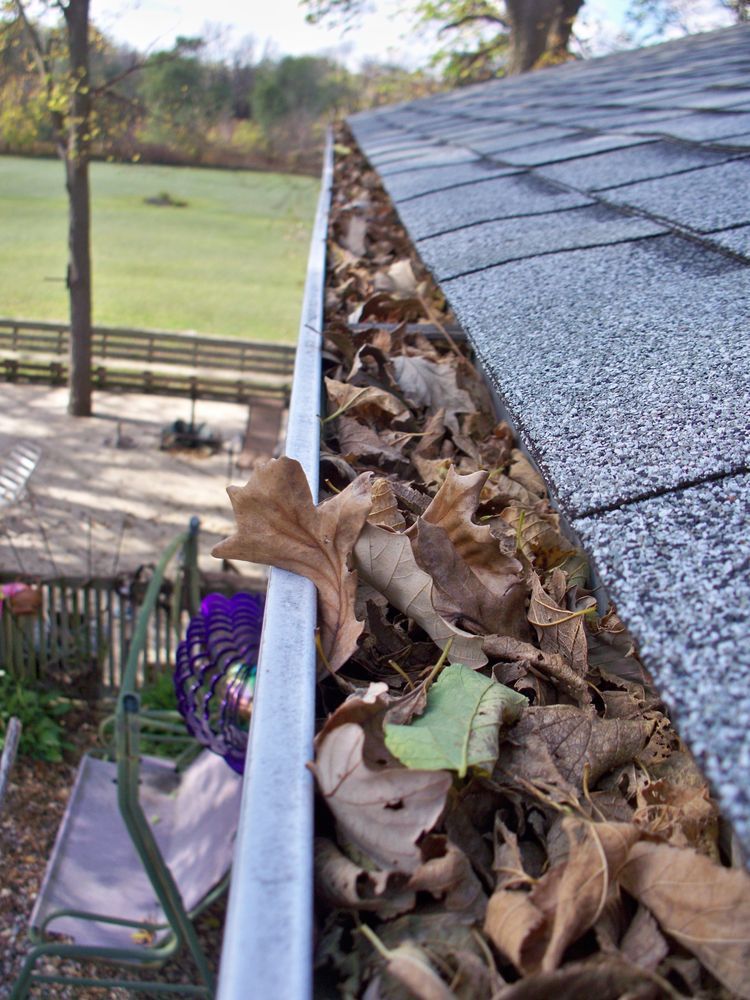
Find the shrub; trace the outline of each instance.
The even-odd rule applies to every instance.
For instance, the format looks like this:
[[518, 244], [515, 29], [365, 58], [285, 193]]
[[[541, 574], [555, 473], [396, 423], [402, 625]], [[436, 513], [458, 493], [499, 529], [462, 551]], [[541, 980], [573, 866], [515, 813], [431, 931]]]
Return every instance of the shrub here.
[[57, 692], [34, 686], [27, 686], [4, 671], [0, 671], [0, 750], [4, 745], [6, 728], [10, 718], [16, 716], [22, 724], [22, 732], [19, 748], [19, 754], [51, 762], [62, 762], [63, 751], [72, 749], [72, 745], [64, 737], [64, 730], [58, 720], [71, 709], [71, 701]]

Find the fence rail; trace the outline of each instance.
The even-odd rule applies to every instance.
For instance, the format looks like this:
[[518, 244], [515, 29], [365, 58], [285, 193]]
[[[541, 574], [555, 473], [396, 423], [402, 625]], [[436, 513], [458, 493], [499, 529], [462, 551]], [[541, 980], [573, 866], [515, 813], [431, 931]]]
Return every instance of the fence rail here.
[[[112, 692], [119, 690], [135, 623], [146, 592], [149, 576], [141, 573], [113, 578], [86, 578], [64, 577], [31, 581], [38, 591], [41, 602], [34, 612], [19, 614], [13, 611], [9, 600], [3, 600], [0, 615], [0, 667], [22, 680], [47, 679]], [[139, 683], [150, 683], [159, 674], [173, 669], [176, 646], [187, 625], [188, 612], [183, 577], [179, 574], [164, 581], [144, 639], [138, 674]], [[201, 591], [231, 592], [249, 587], [247, 578], [229, 574], [212, 574], [210, 580], [202, 581]], [[2, 573], [0, 583], [19, 581], [19, 576]]]
[[[92, 336], [92, 373], [95, 388], [185, 396], [192, 398], [245, 403], [268, 403], [287, 402], [294, 363], [295, 349], [288, 345], [225, 339], [195, 335], [104, 327], [95, 327]], [[69, 328], [66, 324], [0, 319], [0, 377], [8, 381], [62, 384], [66, 383]]]

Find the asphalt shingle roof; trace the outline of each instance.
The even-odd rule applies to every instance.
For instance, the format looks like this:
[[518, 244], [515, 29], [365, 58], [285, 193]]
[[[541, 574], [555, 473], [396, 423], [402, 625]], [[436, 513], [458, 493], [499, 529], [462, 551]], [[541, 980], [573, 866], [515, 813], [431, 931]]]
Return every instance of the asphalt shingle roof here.
[[739, 27], [490, 83], [356, 116], [350, 121], [356, 138], [383, 180], [426, 265], [434, 272], [528, 449], [542, 468], [561, 511], [588, 551], [686, 738], [748, 851], [750, 839], [750, 303], [750, 26]]

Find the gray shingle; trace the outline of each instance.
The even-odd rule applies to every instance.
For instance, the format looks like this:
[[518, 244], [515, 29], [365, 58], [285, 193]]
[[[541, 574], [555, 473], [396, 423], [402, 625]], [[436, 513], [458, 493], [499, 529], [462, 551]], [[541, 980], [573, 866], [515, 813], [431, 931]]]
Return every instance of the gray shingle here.
[[718, 152], [684, 144], [664, 141], [655, 142], [614, 150], [584, 158], [546, 166], [540, 169], [544, 176], [575, 187], [581, 190], [605, 190], [612, 187], [665, 176], [675, 173], [725, 162], [730, 157], [737, 154]]
[[[471, 139], [470, 144], [475, 151], [486, 155], [497, 154], [501, 159], [505, 152], [530, 145], [534, 145], [578, 134], [572, 130], [548, 125], [525, 126], [520, 123], [511, 129], [504, 129], [503, 134], [498, 134], [496, 129], [489, 122], [485, 126], [485, 138], [476, 137]], [[465, 139], [464, 143], [469, 144]]]
[[458, 225], [465, 225], [497, 219], [532, 215], [566, 209], [593, 203], [592, 199], [582, 194], [567, 191], [551, 183], [524, 173], [519, 173], [512, 176], [483, 181], [451, 190], [423, 195], [398, 204], [397, 208], [413, 239], [418, 240], [453, 229]]
[[650, 137], [609, 134], [580, 134], [554, 141], [532, 145], [498, 154], [504, 161], [515, 165], [531, 167], [581, 158], [610, 150], [648, 143]]
[[418, 242], [417, 247], [424, 261], [439, 281], [472, 271], [520, 258], [578, 248], [609, 244], [665, 232], [664, 228], [647, 220], [622, 214], [614, 210], [593, 206], [534, 216], [503, 220], [467, 227], [436, 237]]
[[523, 260], [443, 283], [446, 294], [475, 346], [483, 364], [515, 414], [565, 509], [578, 514], [715, 474], [743, 468], [750, 456], [746, 400], [750, 391], [750, 353], [747, 349], [747, 316], [750, 311], [750, 267], [672, 236]]
[[594, 561], [620, 612], [639, 642], [640, 651], [672, 713], [678, 727], [709, 778], [726, 813], [745, 845], [750, 845], [750, 645], [747, 640], [747, 623], [750, 616], [750, 561], [745, 540], [750, 512], [750, 476], [744, 475], [694, 487], [573, 523]]
[[724, 248], [736, 253], [741, 254], [750, 259], [750, 225], [745, 225], [721, 231], [713, 232], [709, 234], [711, 240]]
[[423, 195], [423, 193], [449, 189], [462, 185], [466, 185], [489, 178], [506, 176], [517, 172], [517, 168], [504, 166], [476, 158], [454, 165], [428, 167], [398, 172], [388, 178], [388, 191], [397, 200]]
[[412, 147], [411, 156], [406, 157], [400, 154], [384, 161], [373, 161], [382, 177], [387, 177], [415, 170], [424, 170], [429, 168], [444, 167], [469, 163], [477, 160], [476, 155], [469, 151], [450, 146], [430, 144], [426, 142]]
[[707, 113], [696, 112], [679, 118], [670, 119], [666, 122], [640, 125], [625, 126], [622, 131], [646, 135], [668, 135], [675, 138], [703, 142], [711, 142], [746, 133], [750, 127], [750, 114], [742, 112]]
[[616, 204], [637, 208], [662, 218], [667, 218], [680, 225], [704, 232], [750, 222], [750, 158], [725, 163], [693, 171], [688, 175], [676, 175], [624, 186], [603, 193], [604, 199]]

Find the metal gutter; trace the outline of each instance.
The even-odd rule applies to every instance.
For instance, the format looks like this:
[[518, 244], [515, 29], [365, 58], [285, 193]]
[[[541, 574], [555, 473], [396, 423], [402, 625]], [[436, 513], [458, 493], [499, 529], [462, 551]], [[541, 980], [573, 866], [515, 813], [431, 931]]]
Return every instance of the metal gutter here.
[[[273, 568], [270, 573], [252, 721], [217, 994], [218, 1000], [265, 998], [276, 1000], [304, 1000], [312, 994], [313, 898], [312, 844], [313, 838], [313, 784], [306, 763], [311, 760], [314, 731], [316, 667], [315, 659], [316, 593], [312, 583], [299, 575]], [[313, 498], [317, 499], [320, 437], [321, 354], [327, 230], [333, 171], [333, 147], [330, 133], [326, 143], [321, 189], [311, 242], [290, 405], [285, 454], [299, 461], [306, 473]]]

